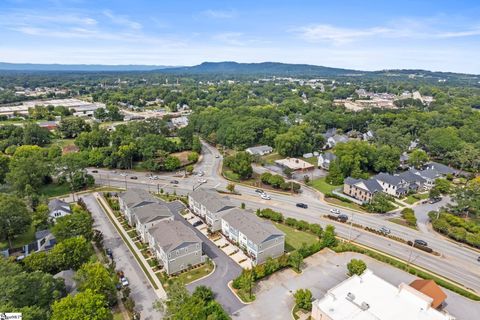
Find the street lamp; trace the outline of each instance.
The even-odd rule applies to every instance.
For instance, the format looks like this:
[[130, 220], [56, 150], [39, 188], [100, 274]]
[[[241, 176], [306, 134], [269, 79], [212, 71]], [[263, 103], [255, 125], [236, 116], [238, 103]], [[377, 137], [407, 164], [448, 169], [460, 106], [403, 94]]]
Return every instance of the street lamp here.
[[353, 225], [354, 211], [352, 211], [350, 225], [349, 230], [348, 241], [351, 242], [351, 237]]

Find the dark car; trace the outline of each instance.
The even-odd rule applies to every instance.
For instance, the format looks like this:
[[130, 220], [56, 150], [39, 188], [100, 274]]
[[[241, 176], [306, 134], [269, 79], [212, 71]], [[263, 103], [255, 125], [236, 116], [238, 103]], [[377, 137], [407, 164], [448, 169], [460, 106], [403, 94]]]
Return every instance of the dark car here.
[[414, 244], [417, 245], [423, 246], [427, 247], [428, 245], [428, 243], [426, 241], [418, 239], [416, 239], [415, 241], [414, 239]]
[[92, 170], [92, 173], [98, 173], [98, 170]]
[[136, 180], [139, 178], [135, 176], [131, 176], [130, 179]]
[[438, 198], [431, 198], [429, 201], [430, 204], [433, 204], [441, 201], [443, 199], [440, 197], [436, 197]]
[[113, 259], [113, 253], [111, 249], [109, 248], [108, 248], [105, 250], [107, 255], [112, 259]]
[[172, 184], [179, 184], [179, 181], [177, 180], [173, 180], [169, 182]]
[[480, 262], [480, 255], [477, 259], [478, 262]]
[[265, 192], [261, 189], [256, 189], [255, 192], [261, 194], [263, 194]]
[[308, 205], [304, 203], [297, 203], [296, 205], [297, 207], [307, 209], [308, 207]]
[[348, 216], [344, 214], [340, 214], [337, 218], [337, 220], [341, 222], [345, 222], [348, 221]]
[[196, 221], [198, 222], [193, 223], [193, 227], [196, 227], [201, 225], [204, 223], [201, 221]]

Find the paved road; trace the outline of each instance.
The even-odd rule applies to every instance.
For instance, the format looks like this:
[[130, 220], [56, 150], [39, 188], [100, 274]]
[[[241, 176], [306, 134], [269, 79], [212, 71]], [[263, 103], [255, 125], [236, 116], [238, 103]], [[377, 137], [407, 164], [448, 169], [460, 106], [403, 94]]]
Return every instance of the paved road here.
[[[268, 201], [260, 199], [252, 188], [237, 185], [236, 190], [240, 192], [241, 196], [231, 198], [238, 203], [245, 202], [249, 208], [264, 208], [268, 207], [280, 211], [286, 216], [318, 223], [323, 225], [330, 224], [335, 225], [338, 235], [353, 239], [357, 242], [388, 253], [399, 258], [412, 261], [416, 264], [460, 283], [480, 293], [480, 266], [476, 259], [480, 254], [479, 252], [447, 240], [435, 234], [422, 232], [387, 221], [379, 215], [358, 213], [344, 208], [340, 211], [349, 215], [351, 220], [359, 224], [373, 228], [379, 228], [384, 225], [391, 229], [392, 234], [408, 240], [422, 239], [428, 242], [430, 247], [442, 255], [438, 257], [416, 250], [412, 250], [407, 246], [384, 237], [380, 237], [366, 231], [353, 228], [352, 230], [346, 225], [322, 218], [334, 206], [320, 200], [317, 193], [307, 188], [303, 188], [303, 193], [299, 195], [271, 194], [272, 200]], [[103, 173], [102, 177], [96, 175], [97, 183], [105, 185], [124, 187], [126, 180], [129, 188], [133, 186], [153, 190], [161, 187], [167, 192], [175, 191], [179, 194], [186, 194], [192, 190], [192, 185], [197, 185], [198, 177], [178, 178], [179, 184], [174, 186], [168, 182], [173, 178], [173, 174], [163, 174], [158, 181], [152, 181], [140, 176], [138, 180], [131, 180], [121, 177], [117, 174], [108, 178]], [[202, 160], [197, 167], [204, 171], [207, 182], [204, 187], [225, 188], [228, 182], [219, 175], [219, 169], [221, 165], [221, 157], [215, 158], [219, 154], [217, 150], [205, 143], [202, 152]], [[295, 206], [299, 201], [308, 204], [308, 210], [302, 209]], [[158, 188], [157, 184], [162, 184]]]
[[230, 315], [240, 309], [244, 306], [232, 292], [228, 287], [228, 282], [237, 277], [241, 272], [241, 267], [236, 263], [212, 242], [202, 233], [194, 227], [179, 214], [179, 211], [184, 208], [183, 204], [180, 206], [176, 205], [174, 209], [175, 219], [180, 221], [193, 230], [203, 241], [203, 252], [208, 255], [208, 257], [214, 261], [216, 267], [214, 273], [207, 277], [191, 284], [186, 287], [192, 292], [196, 286], [203, 285], [210, 287], [215, 294], [215, 298], [224, 308]]
[[136, 309], [140, 312], [142, 320], [152, 320], [161, 318], [161, 313], [154, 310], [152, 306], [157, 297], [149, 282], [132, 254], [121, 238], [117, 231], [92, 195], [82, 196], [88, 208], [92, 213], [94, 220], [94, 228], [102, 231], [104, 238], [104, 244], [106, 248], [111, 248], [113, 252], [113, 256], [118, 270], [123, 270], [129, 281], [129, 285], [131, 290], [131, 296], [136, 304]]

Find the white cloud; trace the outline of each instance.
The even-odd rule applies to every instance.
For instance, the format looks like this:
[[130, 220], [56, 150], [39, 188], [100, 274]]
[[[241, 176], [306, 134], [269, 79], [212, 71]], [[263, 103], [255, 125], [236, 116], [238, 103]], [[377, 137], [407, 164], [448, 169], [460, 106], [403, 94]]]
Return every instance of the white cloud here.
[[228, 32], [224, 33], [220, 33], [213, 36], [213, 39], [220, 42], [224, 43], [228, 45], [237, 46], [241, 46], [245, 45], [247, 41], [246, 41], [242, 39], [243, 35], [243, 33], [237, 32]]
[[327, 24], [317, 24], [300, 27], [290, 30], [294, 33], [298, 34], [300, 38], [308, 42], [330, 42], [337, 45], [344, 44], [356, 41], [362, 41], [366, 39], [381, 38], [399, 38], [422, 39], [431, 39], [454, 38], [480, 36], [480, 27], [465, 28], [464, 30], [446, 31], [439, 27], [434, 26], [431, 21], [414, 21], [406, 19], [383, 26], [378, 26], [367, 28], [349, 28], [339, 27]]
[[138, 30], [142, 29], [142, 25], [139, 23], [128, 18], [127, 16], [114, 14], [111, 10], [106, 10], [102, 13], [107, 17], [114, 23], [118, 25], [121, 25], [134, 30]]
[[203, 11], [200, 13], [204, 16], [215, 19], [230, 19], [235, 17], [236, 15], [236, 13], [232, 10], [216, 10], [210, 9], [208, 10]]

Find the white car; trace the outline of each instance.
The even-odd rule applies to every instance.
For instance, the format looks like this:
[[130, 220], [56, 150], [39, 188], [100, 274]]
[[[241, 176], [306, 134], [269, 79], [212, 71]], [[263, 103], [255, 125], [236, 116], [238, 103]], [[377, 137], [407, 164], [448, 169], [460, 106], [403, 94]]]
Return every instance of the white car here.
[[198, 182], [201, 183], [205, 183], [208, 181], [205, 179], [199, 179]]
[[128, 175], [125, 173], [120, 173], [120, 176], [126, 177]]
[[264, 200], [271, 200], [271, 198], [268, 194], [264, 193], [263, 193], [259, 196]]
[[201, 170], [197, 175], [197, 176], [202, 177], [204, 174], [203, 170], [202, 172]]
[[333, 208], [334, 209], [330, 209], [330, 213], [337, 215], [339, 215], [341, 213], [339, 209]]
[[122, 277], [121, 279], [121, 283], [123, 287], [125, 287], [129, 285], [129, 282], [127, 278], [126, 277]]

